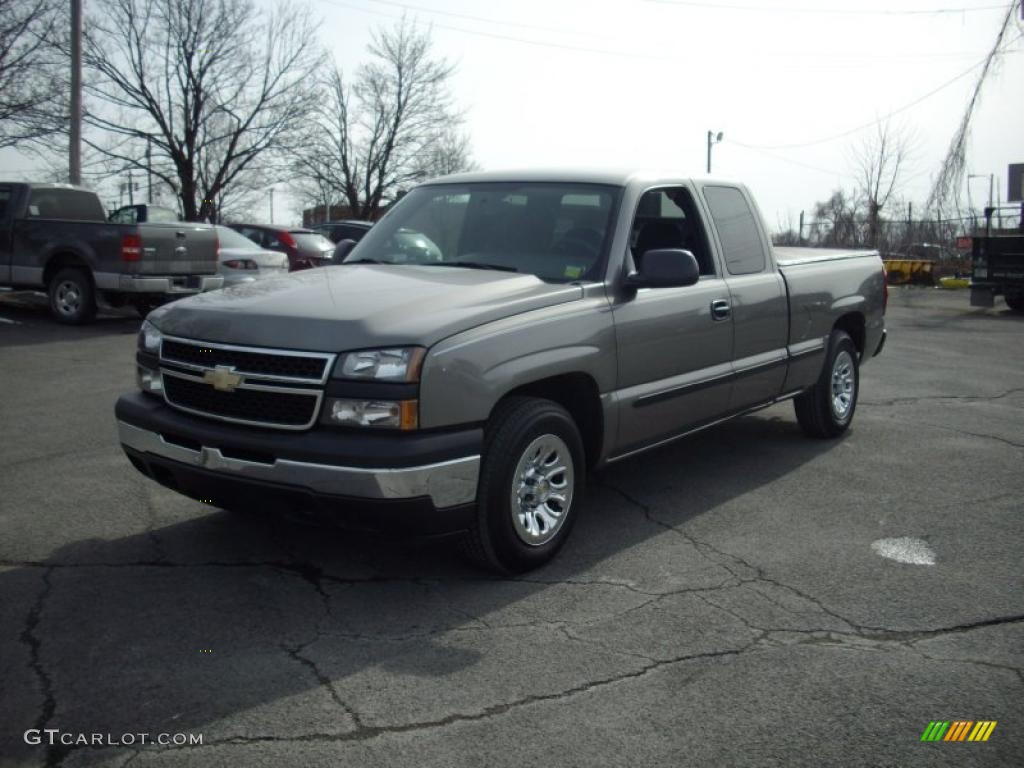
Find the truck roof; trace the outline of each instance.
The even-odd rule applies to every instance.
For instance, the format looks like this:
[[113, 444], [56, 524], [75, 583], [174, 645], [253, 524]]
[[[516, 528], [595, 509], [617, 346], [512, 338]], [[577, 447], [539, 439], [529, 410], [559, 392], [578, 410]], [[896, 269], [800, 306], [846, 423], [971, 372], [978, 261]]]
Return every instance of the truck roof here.
[[544, 182], [585, 183], [626, 186], [632, 183], [653, 184], [696, 180], [740, 184], [736, 181], [684, 171], [602, 168], [583, 168], [541, 169], [514, 169], [467, 172], [438, 177], [425, 183], [436, 184], [485, 182]]
[[89, 192], [94, 191], [83, 186], [75, 185], [67, 183], [51, 182], [46, 182], [42, 183], [38, 182], [18, 181], [4, 181], [0, 180], [0, 184], [25, 186], [34, 189], [68, 189]]

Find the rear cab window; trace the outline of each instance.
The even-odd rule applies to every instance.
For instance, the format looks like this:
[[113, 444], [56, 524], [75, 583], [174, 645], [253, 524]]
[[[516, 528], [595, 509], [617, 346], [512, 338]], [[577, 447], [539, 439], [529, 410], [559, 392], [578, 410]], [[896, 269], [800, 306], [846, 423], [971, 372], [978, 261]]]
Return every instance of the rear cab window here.
[[727, 271], [731, 276], [761, 273], [767, 265], [767, 256], [764, 242], [755, 215], [741, 190], [735, 187], [714, 185], [703, 186], [703, 193], [719, 238]]
[[49, 188], [35, 188], [31, 192], [27, 214], [28, 218], [89, 221], [106, 221], [106, 214], [97, 196], [91, 192], [75, 189]]

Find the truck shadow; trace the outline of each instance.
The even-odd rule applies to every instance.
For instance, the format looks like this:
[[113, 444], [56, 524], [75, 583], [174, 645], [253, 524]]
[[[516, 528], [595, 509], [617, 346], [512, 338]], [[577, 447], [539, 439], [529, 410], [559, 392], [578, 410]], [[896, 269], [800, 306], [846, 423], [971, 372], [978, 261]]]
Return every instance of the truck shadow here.
[[100, 310], [94, 322], [81, 326], [62, 325], [51, 316], [45, 295], [31, 292], [0, 292], [0, 347], [30, 346], [54, 342], [74, 341], [112, 335], [137, 333], [142, 321], [133, 308], [107, 309]]
[[[773, 409], [757, 416], [743, 418], [617, 465], [593, 477], [590, 495], [568, 544], [554, 564], [519, 578], [499, 579], [463, 564], [447, 540], [384, 540], [299, 521], [216, 512], [115, 540], [87, 539], [62, 547], [41, 563], [14, 563], [0, 574], [0, 606], [26, 606], [20, 644], [30, 663], [4, 686], [3, 696], [24, 722], [11, 722], [0, 754], [55, 763], [69, 750], [24, 744], [25, 728], [56, 728], [73, 733], [203, 733], [206, 743], [247, 735], [287, 738], [306, 733], [339, 735], [392, 722], [431, 722], [444, 706], [473, 711], [508, 700], [504, 675], [522, 675], [503, 654], [527, 654], [539, 680], [565, 650], [565, 638], [526, 648], [569, 611], [614, 612], [615, 584], [657, 588], [665, 573], [702, 580], [714, 565], [673, 531], [738, 496], [756, 492], [830, 450], [836, 443], [805, 440], [792, 419]], [[76, 766], [111, 758], [109, 750], [74, 748]], [[565, 592], [580, 583], [605, 583], [608, 593]]]

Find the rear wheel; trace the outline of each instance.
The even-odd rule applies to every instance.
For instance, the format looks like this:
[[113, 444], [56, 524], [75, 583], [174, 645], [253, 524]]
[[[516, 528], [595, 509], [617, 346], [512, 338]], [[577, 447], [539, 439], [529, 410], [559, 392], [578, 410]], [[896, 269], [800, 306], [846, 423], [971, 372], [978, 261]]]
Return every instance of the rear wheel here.
[[574, 523], [585, 483], [585, 456], [578, 429], [568, 411], [552, 401], [536, 398], [515, 397], [501, 403], [489, 423], [478, 492], [476, 525], [465, 537], [465, 549], [473, 560], [484, 567], [503, 573], [523, 572], [540, 566], [552, 559], [564, 544]]
[[1007, 294], [1005, 298], [1007, 305], [1013, 310], [1017, 312], [1024, 312], [1024, 293], [1017, 294]]
[[794, 405], [798, 422], [806, 435], [818, 438], [834, 438], [845, 432], [852, 420], [856, 406], [859, 389], [859, 357], [856, 347], [848, 334], [840, 330], [835, 330], [830, 337], [827, 358], [820, 377], [814, 387], [795, 398]]
[[91, 278], [85, 269], [69, 267], [59, 270], [50, 281], [48, 288], [49, 305], [52, 315], [61, 323], [76, 325], [88, 323], [94, 319], [97, 310], [95, 292]]

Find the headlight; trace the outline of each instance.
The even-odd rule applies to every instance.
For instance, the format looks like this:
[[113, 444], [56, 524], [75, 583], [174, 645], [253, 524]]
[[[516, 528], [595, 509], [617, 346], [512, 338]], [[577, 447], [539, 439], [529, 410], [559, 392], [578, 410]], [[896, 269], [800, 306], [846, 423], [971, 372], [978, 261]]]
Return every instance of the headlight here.
[[395, 382], [418, 382], [424, 354], [426, 350], [420, 347], [405, 347], [351, 352], [341, 355], [335, 367], [334, 376], [338, 378], [358, 379]]
[[138, 337], [138, 348], [143, 351], [152, 354], [159, 354], [162, 337], [161, 333], [153, 324], [146, 320], [142, 325]]
[[325, 423], [337, 426], [360, 427], [375, 427], [408, 430], [415, 430], [418, 425], [418, 400], [395, 401], [377, 400], [366, 400], [346, 398], [328, 398], [321, 419]]

